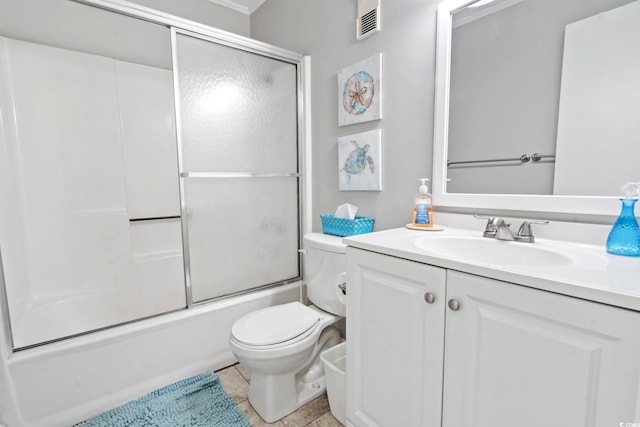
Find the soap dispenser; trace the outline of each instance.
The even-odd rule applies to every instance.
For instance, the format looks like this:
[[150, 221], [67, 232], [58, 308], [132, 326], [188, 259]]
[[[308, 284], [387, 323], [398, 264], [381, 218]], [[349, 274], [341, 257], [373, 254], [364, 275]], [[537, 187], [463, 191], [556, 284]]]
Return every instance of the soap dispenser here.
[[610, 254], [636, 257], [640, 256], [640, 230], [635, 215], [634, 210], [640, 191], [640, 183], [626, 183], [621, 189], [624, 195], [620, 200], [622, 204], [621, 212], [616, 221], [607, 239], [606, 250]]
[[415, 196], [412, 220], [412, 224], [414, 227], [433, 228], [432, 210], [432, 198], [428, 190], [426, 183], [430, 179], [424, 178], [419, 180], [421, 183], [418, 190], [418, 194]]

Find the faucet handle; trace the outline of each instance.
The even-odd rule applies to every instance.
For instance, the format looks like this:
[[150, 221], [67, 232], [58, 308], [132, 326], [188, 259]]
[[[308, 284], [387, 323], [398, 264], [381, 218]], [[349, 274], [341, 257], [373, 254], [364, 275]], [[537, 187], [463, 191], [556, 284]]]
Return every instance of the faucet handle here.
[[493, 217], [485, 216], [474, 214], [475, 219], [486, 219], [487, 221], [487, 228], [492, 227], [497, 227], [503, 225], [510, 226], [510, 224], [505, 222], [504, 218], [498, 217]]
[[535, 239], [531, 229], [531, 224], [547, 224], [550, 222], [547, 220], [525, 220], [521, 225], [517, 233], [517, 237], [519, 241], [534, 243]]
[[500, 226], [505, 226], [509, 228], [510, 224], [505, 222], [503, 218], [497, 217], [491, 217], [474, 214], [475, 219], [484, 219], [488, 220], [483, 233], [483, 237], [490, 237], [490, 238], [494, 237], [497, 231]]

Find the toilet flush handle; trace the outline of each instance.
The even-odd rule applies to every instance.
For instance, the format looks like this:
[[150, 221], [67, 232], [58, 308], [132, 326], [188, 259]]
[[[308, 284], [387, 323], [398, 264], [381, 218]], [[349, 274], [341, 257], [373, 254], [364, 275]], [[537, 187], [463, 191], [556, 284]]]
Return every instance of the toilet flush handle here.
[[339, 284], [338, 285], [339, 290], [344, 294], [342, 295], [346, 295], [346, 282], [343, 282]]

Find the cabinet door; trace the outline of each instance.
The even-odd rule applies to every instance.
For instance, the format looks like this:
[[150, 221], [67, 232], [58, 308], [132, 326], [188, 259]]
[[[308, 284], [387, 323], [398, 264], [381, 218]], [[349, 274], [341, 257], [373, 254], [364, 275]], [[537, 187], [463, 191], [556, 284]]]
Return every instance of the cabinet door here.
[[640, 421], [637, 411], [640, 358], [640, 313], [457, 272], [449, 271], [447, 277], [447, 299], [460, 303], [457, 312], [447, 307], [443, 421], [443, 426], [509, 427], [574, 426], [584, 427], [617, 426], [623, 423]]
[[[348, 248], [347, 327], [347, 418], [355, 426], [417, 427], [422, 426], [440, 426], [441, 414], [443, 347], [444, 330], [445, 270], [409, 261], [356, 249]], [[434, 302], [428, 303], [425, 299], [426, 292], [434, 296]]]

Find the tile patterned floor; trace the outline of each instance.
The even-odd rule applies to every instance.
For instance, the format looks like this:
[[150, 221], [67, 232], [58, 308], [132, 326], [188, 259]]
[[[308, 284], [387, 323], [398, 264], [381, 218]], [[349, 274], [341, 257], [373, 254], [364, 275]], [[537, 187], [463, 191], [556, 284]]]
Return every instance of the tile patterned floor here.
[[278, 421], [274, 423], [266, 423], [255, 411], [251, 406], [248, 400], [248, 392], [250, 376], [250, 372], [244, 365], [237, 364], [227, 368], [217, 371], [223, 387], [227, 393], [235, 402], [240, 410], [251, 423], [253, 427], [271, 426], [276, 427], [342, 427], [342, 424], [331, 414], [326, 393]]

